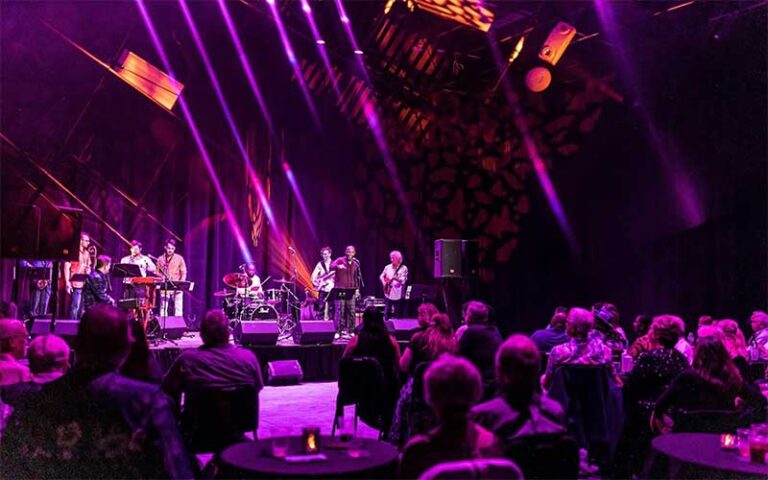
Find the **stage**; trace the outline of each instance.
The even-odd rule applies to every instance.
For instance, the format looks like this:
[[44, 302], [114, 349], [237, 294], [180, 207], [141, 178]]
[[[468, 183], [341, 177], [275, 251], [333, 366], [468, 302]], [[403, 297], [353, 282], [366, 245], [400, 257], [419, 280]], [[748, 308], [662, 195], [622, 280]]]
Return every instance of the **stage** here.
[[[302, 368], [303, 374], [303, 382], [321, 382], [336, 381], [338, 377], [338, 364], [348, 340], [336, 340], [333, 344], [319, 345], [297, 345], [290, 339], [280, 340], [277, 345], [261, 346], [248, 346], [244, 347], [254, 352], [259, 360], [266, 382], [266, 367], [268, 362], [279, 360], [298, 360]], [[151, 354], [157, 363], [162, 372], [166, 372], [176, 358], [185, 350], [199, 347], [203, 343], [198, 332], [189, 332], [177, 340], [164, 340], [150, 345]]]

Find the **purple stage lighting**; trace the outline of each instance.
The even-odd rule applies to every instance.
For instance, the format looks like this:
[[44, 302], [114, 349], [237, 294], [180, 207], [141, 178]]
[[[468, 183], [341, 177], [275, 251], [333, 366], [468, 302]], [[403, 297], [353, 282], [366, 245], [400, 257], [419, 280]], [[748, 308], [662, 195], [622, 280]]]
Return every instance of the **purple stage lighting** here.
[[319, 241], [314, 223], [311, 219], [305, 200], [296, 180], [293, 172], [289, 164], [285, 161], [282, 162], [282, 167], [289, 183], [299, 204], [299, 206], [305, 221], [315, 242], [319, 244]]
[[318, 48], [318, 52], [322, 60], [335, 92], [338, 100], [342, 96], [333, 69], [326, 51], [324, 47], [325, 42], [321, 37], [312, 13], [308, 0], [301, 0], [302, 8], [306, 15], [307, 20]]
[[[178, 102], [202, 157], [212, 183], [225, 211], [225, 215], [245, 262], [252, 262], [253, 258], [235, 217], [233, 211], [220, 183], [201, 135], [183, 95], [179, 97]], [[143, 0], [135, 0], [141, 14], [142, 18], [156, 50], [161, 59], [166, 70], [171, 78], [175, 78], [169, 59], [144, 4]]]

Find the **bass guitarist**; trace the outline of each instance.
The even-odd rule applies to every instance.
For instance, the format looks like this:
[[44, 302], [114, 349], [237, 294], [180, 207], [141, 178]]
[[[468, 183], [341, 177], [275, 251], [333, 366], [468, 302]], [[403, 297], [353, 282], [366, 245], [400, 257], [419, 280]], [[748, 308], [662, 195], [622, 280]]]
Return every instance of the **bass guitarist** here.
[[331, 318], [330, 305], [328, 301], [328, 297], [335, 284], [335, 270], [331, 270], [331, 261], [332, 251], [330, 247], [326, 246], [320, 249], [321, 259], [315, 267], [311, 275], [311, 279], [314, 286], [318, 293], [318, 300], [316, 304], [317, 311], [324, 320]]
[[385, 299], [385, 318], [402, 318], [404, 301], [404, 288], [408, 278], [408, 268], [403, 263], [403, 257], [400, 251], [394, 250], [389, 255], [391, 263], [384, 268], [379, 278], [383, 286]]

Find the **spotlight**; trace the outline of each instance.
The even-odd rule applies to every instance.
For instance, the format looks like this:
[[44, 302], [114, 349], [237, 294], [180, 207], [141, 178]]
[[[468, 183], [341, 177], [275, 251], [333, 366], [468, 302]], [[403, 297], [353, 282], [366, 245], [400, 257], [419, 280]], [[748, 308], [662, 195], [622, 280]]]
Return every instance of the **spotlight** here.
[[325, 40], [321, 39], [317, 39], [316, 42], [316, 44], [320, 45], [324, 45], [326, 44]]
[[354, 50], [354, 54], [359, 55], [363, 55], [364, 53], [363, 51], [358, 49], [359, 50]]

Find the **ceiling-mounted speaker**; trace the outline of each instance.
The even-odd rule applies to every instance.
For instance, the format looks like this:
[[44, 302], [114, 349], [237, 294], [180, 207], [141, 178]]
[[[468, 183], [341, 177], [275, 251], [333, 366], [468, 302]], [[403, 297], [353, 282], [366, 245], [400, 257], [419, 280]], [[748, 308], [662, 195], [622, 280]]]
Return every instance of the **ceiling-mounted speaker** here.
[[564, 22], [559, 22], [552, 30], [540, 49], [538, 57], [542, 60], [553, 66], [557, 64], [574, 37], [576, 33], [576, 29], [572, 26]]

